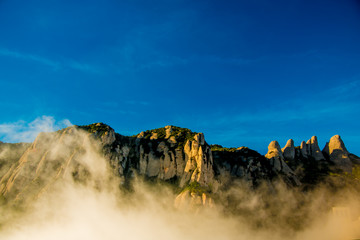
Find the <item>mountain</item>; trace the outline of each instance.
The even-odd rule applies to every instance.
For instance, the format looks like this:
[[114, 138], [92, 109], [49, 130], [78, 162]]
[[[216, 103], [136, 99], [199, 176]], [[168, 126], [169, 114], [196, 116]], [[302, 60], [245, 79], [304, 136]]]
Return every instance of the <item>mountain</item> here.
[[[204, 134], [193, 132], [189, 129], [171, 126], [142, 132], [134, 136], [124, 136], [117, 133], [108, 125], [101, 123], [97, 123], [85, 126], [72, 126], [52, 133], [40, 133], [32, 144], [23, 143], [17, 144], [0, 143], [0, 187], [1, 199], [4, 204], [16, 205], [39, 197], [61, 181], [72, 181], [80, 184], [91, 185], [97, 188], [105, 187], [105, 183], [114, 178], [122, 188], [130, 188], [132, 180], [137, 176], [142, 178], [146, 181], [158, 181], [168, 183], [174, 187], [179, 194], [176, 200], [176, 205], [180, 206], [189, 200], [199, 205], [214, 205], [213, 197], [230, 187], [237, 181], [246, 182], [251, 188], [256, 188], [263, 183], [270, 185], [277, 181], [281, 181], [290, 187], [301, 188], [314, 186], [325, 179], [332, 172], [339, 174], [351, 174], [352, 169], [360, 165], [360, 158], [348, 152], [340, 137], [336, 135], [330, 139], [322, 152], [319, 147], [315, 136], [306, 142], [302, 142], [300, 147], [295, 147], [293, 140], [289, 140], [283, 149], [276, 141], [271, 142], [268, 148], [268, 153], [264, 156], [246, 147], [234, 148], [225, 148], [219, 145], [209, 145], [205, 140]], [[108, 175], [104, 174], [109, 168], [112, 174]]]

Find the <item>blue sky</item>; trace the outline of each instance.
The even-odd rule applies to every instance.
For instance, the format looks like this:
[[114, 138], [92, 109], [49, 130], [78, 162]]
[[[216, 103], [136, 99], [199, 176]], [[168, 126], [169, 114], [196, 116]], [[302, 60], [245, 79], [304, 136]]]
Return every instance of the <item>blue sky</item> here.
[[[321, 149], [331, 136], [340, 134], [350, 151], [360, 155], [359, 141], [360, 135], [360, 2], [353, 0], [312, 0], [201, 1], [174, 0], [76, 1], [53, 0], [41, 1], [0, 0], [0, 137], [2, 141], [28, 140], [35, 134], [40, 120], [44, 120], [46, 126], [58, 128], [69, 123], [80, 125], [101, 122], [107, 123], [123, 135], [133, 135], [143, 130], [172, 125], [190, 128], [194, 131], [204, 132], [208, 143], [217, 143], [226, 146], [247, 146], [265, 154], [269, 141], [277, 139], [282, 147], [288, 138], [294, 138], [296, 146], [313, 135], [318, 136]], [[19, 134], [28, 131], [34, 134]], [[19, 137], [10, 137], [17, 133]]]

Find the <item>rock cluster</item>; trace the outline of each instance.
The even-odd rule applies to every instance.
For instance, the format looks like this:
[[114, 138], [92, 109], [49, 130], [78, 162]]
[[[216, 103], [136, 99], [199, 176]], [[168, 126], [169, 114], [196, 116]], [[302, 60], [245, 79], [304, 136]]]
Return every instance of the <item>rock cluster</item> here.
[[339, 135], [334, 135], [336, 136], [331, 137], [330, 141], [326, 143], [325, 147], [322, 151], [320, 150], [316, 136], [311, 137], [306, 143], [303, 140], [298, 148], [294, 147], [293, 139], [288, 140], [286, 146], [282, 150], [285, 160], [292, 163], [296, 162], [295, 166], [298, 165], [305, 161], [314, 160], [326, 165], [328, 165], [335, 170], [338, 169], [346, 172], [351, 173], [353, 166], [353, 162], [356, 162], [358, 158], [354, 155], [349, 153], [346, 148], [344, 143]]
[[[281, 149], [279, 144], [277, 141], [273, 141], [269, 144], [268, 149], [268, 153], [264, 156], [269, 159], [271, 165], [274, 171], [280, 174], [284, 174], [289, 180], [296, 185], [301, 185], [300, 181], [299, 180], [289, 166], [286, 164], [285, 159], [283, 155], [282, 149]], [[284, 150], [288, 150], [288, 148], [284, 146]], [[290, 143], [291, 145], [291, 140]]]

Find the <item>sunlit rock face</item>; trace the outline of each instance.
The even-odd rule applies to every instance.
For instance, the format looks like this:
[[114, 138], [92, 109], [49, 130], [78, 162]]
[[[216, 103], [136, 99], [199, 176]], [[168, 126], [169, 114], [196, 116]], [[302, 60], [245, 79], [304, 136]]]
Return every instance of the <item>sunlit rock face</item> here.
[[170, 126], [160, 129], [144, 132], [132, 137], [123, 136], [114, 132], [112, 128], [104, 124], [99, 123], [80, 127], [75, 126], [51, 133], [41, 133], [31, 145], [18, 156], [18, 160], [5, 171], [1, 178], [0, 189], [2, 196], [10, 200], [18, 200], [38, 197], [59, 180], [74, 181], [88, 184], [89, 179], [101, 182], [105, 172], [109, 170], [113, 172], [113, 176], [117, 177], [123, 185], [138, 175], [150, 179], [157, 179], [171, 182], [179, 187], [183, 187], [192, 182], [196, 182], [203, 186], [207, 186], [214, 181], [213, 161], [210, 147], [206, 144], [203, 133], [194, 133], [189, 130]]
[[18, 161], [21, 156], [31, 144], [32, 143], [4, 143], [0, 141], [0, 178]]
[[277, 173], [285, 176], [288, 181], [294, 185], [301, 185], [300, 181], [292, 170], [286, 163], [281, 149], [279, 144], [277, 141], [273, 141], [269, 144], [268, 149], [268, 153], [264, 156], [268, 159], [273, 170]]
[[[1, 195], [8, 201], [25, 201], [29, 199], [35, 199], [45, 192], [59, 179], [67, 180], [72, 179], [76, 181], [86, 181], [92, 174], [92, 179], [101, 182], [106, 170], [106, 163], [99, 154], [101, 147], [105, 144], [111, 143], [113, 137], [109, 131], [104, 131], [103, 135], [97, 136], [98, 132], [89, 133], [82, 131], [75, 127], [70, 127], [60, 131], [51, 133], [40, 133], [31, 145], [1, 178], [0, 185]], [[93, 140], [99, 137], [100, 141]]]
[[331, 137], [329, 142], [327, 142], [323, 150], [324, 155], [328, 157], [330, 161], [332, 161], [336, 166], [337, 167], [347, 172], [351, 172], [352, 170], [353, 165], [351, 160], [349, 156], [349, 153], [346, 148], [344, 143], [339, 135], [334, 135], [336, 136]]
[[197, 182], [205, 186], [213, 181], [213, 162], [210, 147], [206, 144], [203, 133], [194, 133], [189, 130], [171, 126], [166, 126], [165, 128], [157, 129], [140, 133], [134, 137], [126, 137], [118, 134], [115, 142], [110, 146], [106, 147], [106, 155], [110, 160], [111, 165], [124, 180], [128, 177], [137, 174], [150, 178], [156, 178], [160, 180], [176, 182], [181, 188], [190, 182]]
[[197, 193], [190, 190], [185, 190], [179, 194], [176, 198], [174, 202], [174, 206], [179, 209], [182, 209], [194, 211], [200, 211], [198, 210], [204, 207], [214, 208], [216, 206], [214, 201], [208, 194], [204, 193]]

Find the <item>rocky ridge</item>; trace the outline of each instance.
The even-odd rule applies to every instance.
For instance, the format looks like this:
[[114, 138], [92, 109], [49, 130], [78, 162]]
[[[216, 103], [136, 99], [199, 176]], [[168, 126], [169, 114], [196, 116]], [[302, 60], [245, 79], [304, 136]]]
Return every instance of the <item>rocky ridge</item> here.
[[83, 126], [74, 126], [51, 133], [41, 133], [32, 144], [20, 145], [18, 154], [10, 164], [2, 166], [1, 171], [0, 190], [2, 202], [24, 201], [38, 197], [49, 189], [60, 180], [69, 180], [84, 184], [92, 184], [98, 187], [106, 182], [103, 173], [109, 169], [114, 173], [109, 177], [118, 179], [121, 185], [128, 186], [136, 175], [150, 181], [167, 181], [180, 190], [176, 205], [184, 205], [183, 201], [189, 201], [196, 205], [214, 206], [214, 202], [211, 196], [219, 192], [236, 181], [246, 181], [251, 187], [256, 187], [263, 182], [271, 183], [275, 180], [283, 180], [287, 185], [300, 187], [304, 184], [317, 183], [319, 177], [328, 174], [329, 167], [341, 171], [350, 171], [356, 164], [360, 163], [360, 159], [347, 151], [344, 144], [339, 136], [335, 135], [321, 152], [316, 137], [312, 137], [307, 143], [303, 142], [299, 147], [294, 147], [294, 141], [290, 139], [282, 150], [277, 141], [272, 141], [268, 148], [268, 153], [264, 156], [246, 147], [234, 148], [225, 148], [219, 145], [208, 145], [205, 140], [204, 134], [192, 132], [188, 129], [171, 126], [142, 132], [134, 136], [124, 136], [116, 133], [110, 126], [100, 123]]

